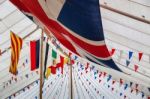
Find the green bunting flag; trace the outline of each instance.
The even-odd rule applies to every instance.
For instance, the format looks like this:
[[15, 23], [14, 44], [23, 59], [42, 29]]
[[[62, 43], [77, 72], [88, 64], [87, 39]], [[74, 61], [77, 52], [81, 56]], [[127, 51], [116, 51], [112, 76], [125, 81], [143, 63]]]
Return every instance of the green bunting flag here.
[[55, 60], [57, 57], [57, 52], [52, 49], [52, 56]]

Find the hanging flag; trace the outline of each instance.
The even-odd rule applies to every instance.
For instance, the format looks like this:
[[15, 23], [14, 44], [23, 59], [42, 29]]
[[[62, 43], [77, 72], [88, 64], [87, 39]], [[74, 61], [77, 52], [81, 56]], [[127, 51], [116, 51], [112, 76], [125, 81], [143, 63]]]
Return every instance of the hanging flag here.
[[53, 66], [48, 67], [51, 68], [51, 72], [52, 74], [56, 74], [56, 68], [57, 67]]
[[50, 75], [51, 73], [51, 68], [49, 67], [48, 66], [46, 73], [46, 78], [47, 80]]
[[134, 71], [137, 72], [138, 68], [138, 66], [136, 65], [134, 65]]
[[11, 44], [11, 62], [9, 70], [9, 72], [15, 75], [17, 75], [18, 72], [17, 67], [19, 59], [20, 53], [20, 52], [22, 48], [23, 41], [22, 38], [21, 38], [12, 32], [10, 32]]
[[150, 92], [150, 88], [148, 88], [149, 93]]
[[103, 77], [105, 77], [107, 73], [105, 72], [103, 72]]
[[113, 47], [110, 53], [111, 57], [115, 52], [115, 49]]
[[108, 75], [107, 82], [113, 77], [110, 75]]
[[69, 62], [69, 58], [67, 57], [65, 57], [64, 60], [64, 64], [67, 64]]
[[139, 61], [140, 61], [143, 55], [143, 53], [141, 52], [139, 52]]
[[47, 42], [46, 45], [46, 49], [45, 53], [44, 66], [44, 78], [46, 78], [45, 74], [46, 74], [47, 63], [48, 57], [49, 48], [49, 44]]
[[2, 54], [2, 52], [0, 48], [0, 57]]
[[130, 81], [130, 88], [133, 84], [132, 81], [131, 83]]
[[30, 41], [30, 57], [31, 67], [31, 71], [32, 71], [39, 68], [39, 64], [40, 60], [39, 62], [40, 58], [39, 60], [40, 56], [40, 40], [36, 40], [38, 41]]
[[120, 93], [120, 96], [122, 96], [122, 93]]
[[57, 63], [56, 66], [57, 68], [61, 67], [61, 73], [63, 74], [64, 61], [64, 57], [60, 55], [60, 63]]
[[125, 91], [127, 89], [128, 85], [129, 84], [125, 84], [124, 89]]
[[123, 79], [120, 79], [120, 85], [124, 84], [123, 83]]
[[129, 51], [129, 60], [130, 60], [133, 54], [133, 52]]
[[56, 51], [52, 49], [52, 58], [56, 59], [57, 57], [57, 52]]
[[129, 60], [126, 60], [126, 66], [129, 66], [130, 62]]
[[137, 83], [135, 86], [136, 90], [137, 89], [139, 85]]
[[112, 82], [112, 85], [114, 85], [116, 81], [114, 79]]
[[144, 98], [145, 94], [144, 96], [144, 92], [142, 92], [142, 98]]
[[26, 63], [28, 63], [28, 59], [26, 59]]
[[[29, 14], [33, 16], [33, 18], [37, 18], [40, 24], [41, 25], [50, 33], [51, 33], [67, 48], [78, 55], [82, 56], [88, 59], [93, 62], [109, 67], [110, 67], [116, 70], [121, 71], [119, 67], [116, 65], [112, 59], [110, 54], [104, 41], [105, 40], [104, 35], [102, 23], [100, 10], [99, 5], [99, 0], [75, 0], [77, 1], [71, 0], [65, 0], [61, 2], [60, 0], [11, 0], [11, 2], [15, 4], [19, 9], [25, 13], [31, 13]], [[83, 15], [79, 13], [84, 13], [84, 15]], [[95, 35], [91, 35], [91, 33], [93, 34]]]

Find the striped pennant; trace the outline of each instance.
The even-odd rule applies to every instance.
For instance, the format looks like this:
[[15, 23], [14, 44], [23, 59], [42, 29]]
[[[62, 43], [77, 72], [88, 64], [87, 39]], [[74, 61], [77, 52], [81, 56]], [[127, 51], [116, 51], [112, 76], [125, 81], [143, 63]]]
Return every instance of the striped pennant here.
[[17, 67], [19, 59], [20, 52], [22, 48], [23, 41], [22, 38], [21, 38], [15, 34], [11, 31], [10, 33], [11, 41], [11, 51], [12, 49], [11, 54], [11, 62], [9, 70], [9, 72], [15, 75], [17, 75], [18, 71], [17, 72]]

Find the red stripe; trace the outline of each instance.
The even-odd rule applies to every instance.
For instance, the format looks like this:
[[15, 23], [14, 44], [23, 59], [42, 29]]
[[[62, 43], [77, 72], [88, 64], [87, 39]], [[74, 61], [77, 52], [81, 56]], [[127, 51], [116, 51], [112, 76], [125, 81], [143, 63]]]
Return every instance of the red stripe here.
[[22, 4], [20, 0], [9, 0], [21, 10], [26, 11], [24, 12], [29, 12], [29, 10], [27, 9], [23, 3]]
[[107, 49], [106, 45], [99, 46], [95, 46], [82, 41], [82, 40], [79, 39], [75, 37], [66, 30], [60, 26], [57, 22], [50, 19], [48, 17], [43, 10], [37, 0], [21, 0], [22, 3], [27, 7], [29, 11], [41, 21], [45, 26], [46, 27], [51, 31], [52, 31], [55, 37], [57, 37], [58, 40], [65, 46], [72, 51], [77, 54], [76, 50], [70, 42], [66, 40], [66, 38], [60, 33], [62, 33], [69, 36], [70, 38], [82, 48], [88, 52], [98, 57], [105, 58], [109, 57], [110, 55], [108, 50]]
[[31, 61], [30, 59], [31, 67], [31, 71], [35, 70], [36, 68], [36, 42], [34, 41], [30, 41], [30, 55], [31, 59], [30, 57]]

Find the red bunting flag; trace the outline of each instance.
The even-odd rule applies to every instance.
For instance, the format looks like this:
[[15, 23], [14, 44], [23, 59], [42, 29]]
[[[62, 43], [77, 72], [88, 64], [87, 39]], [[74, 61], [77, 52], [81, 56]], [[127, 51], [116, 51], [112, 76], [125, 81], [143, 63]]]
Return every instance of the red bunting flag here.
[[113, 47], [110, 53], [111, 55], [111, 56], [115, 53], [115, 49]]
[[86, 72], [87, 73], [88, 73], [87, 69]]
[[138, 84], [135, 85], [136, 89], [138, 88]]
[[70, 51], [69, 54], [70, 59], [72, 54]]
[[0, 57], [2, 54], [2, 52], [0, 48]]
[[139, 61], [140, 61], [143, 55], [143, 53], [141, 52], [139, 52]]
[[89, 67], [89, 63], [87, 61], [87, 64], [85, 68], [86, 71]]
[[48, 67], [51, 68], [51, 72], [52, 74], [56, 74], [56, 68], [57, 67], [53, 66]]
[[136, 65], [134, 65], [134, 71], [137, 72], [138, 68], [138, 66]]
[[63, 74], [64, 61], [64, 57], [62, 56], [60, 56], [60, 63], [57, 64], [56, 67], [57, 68], [61, 67], [61, 73]]
[[123, 79], [120, 79], [120, 83], [122, 86], [123, 82]]
[[105, 76], [103, 77], [105, 77], [107, 73], [105, 71], [103, 75]]
[[102, 72], [99, 73], [99, 79], [102, 75]]
[[99, 80], [99, 83], [101, 83], [101, 80]]
[[136, 90], [136, 94], [138, 94], [139, 90], [137, 88]]
[[112, 83], [113, 86], [116, 81], [113, 80]]

